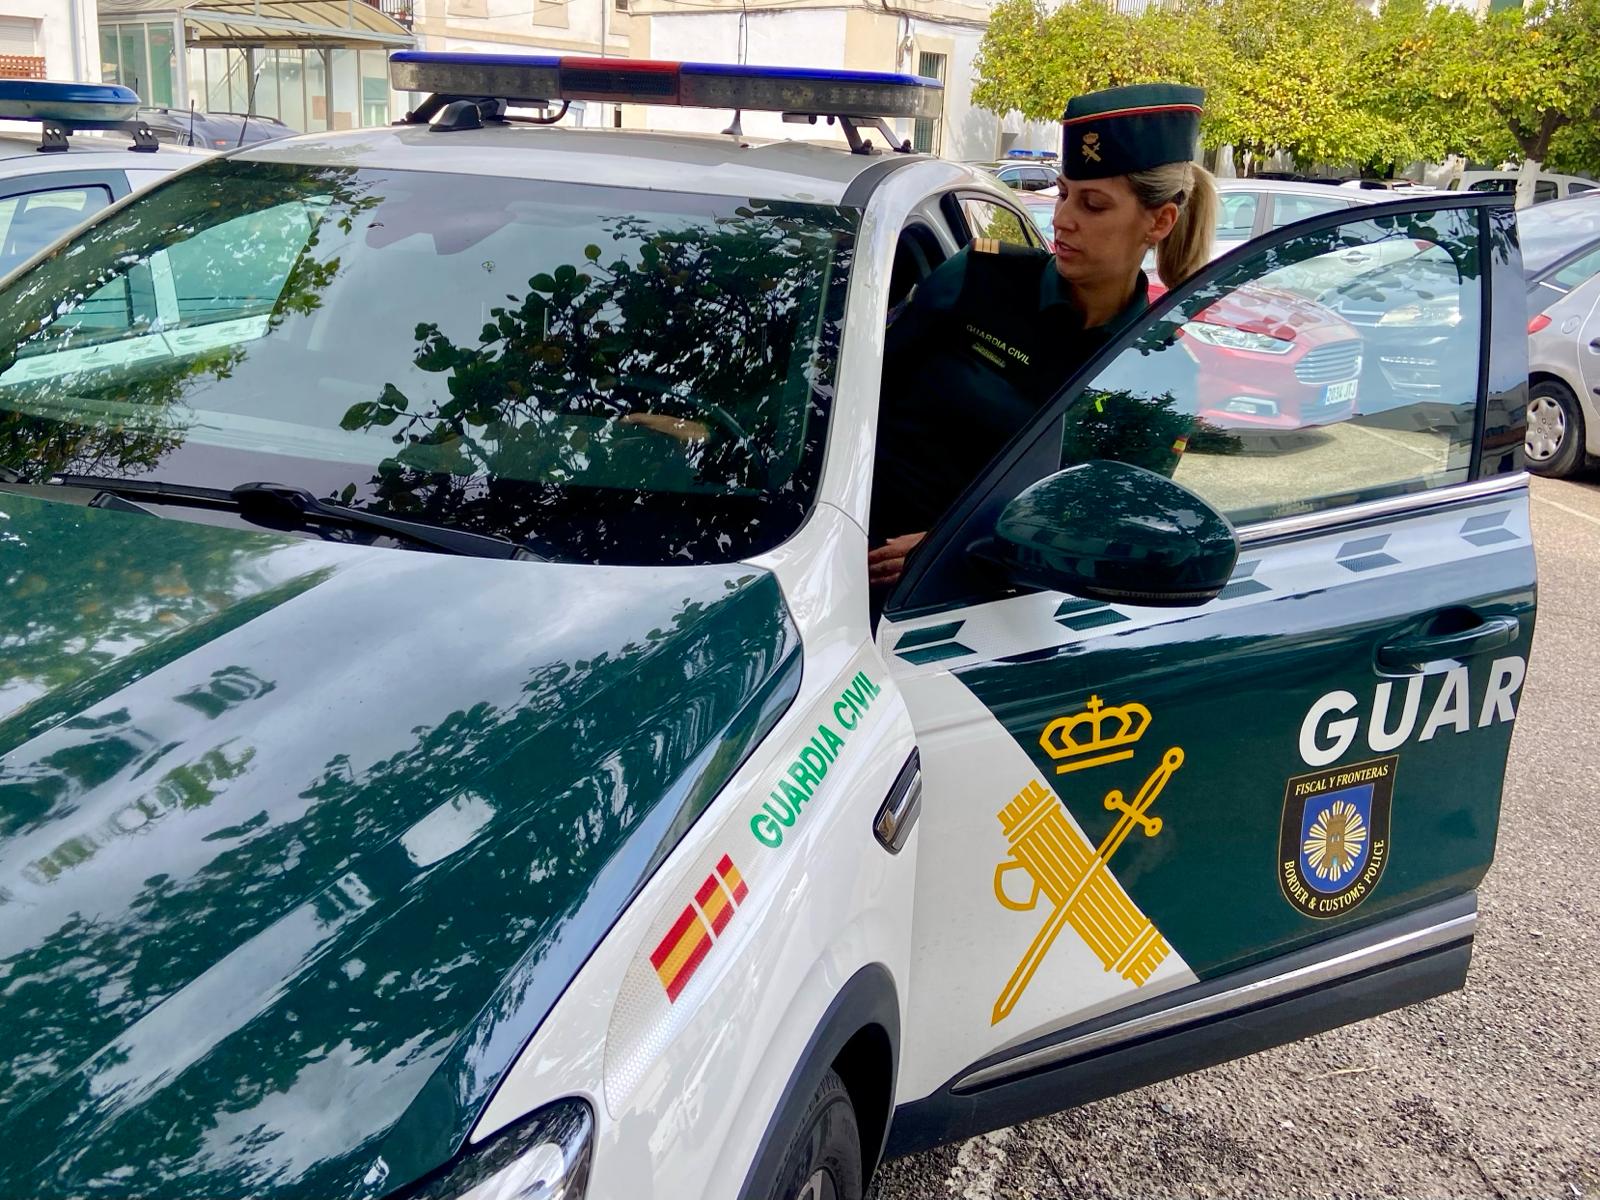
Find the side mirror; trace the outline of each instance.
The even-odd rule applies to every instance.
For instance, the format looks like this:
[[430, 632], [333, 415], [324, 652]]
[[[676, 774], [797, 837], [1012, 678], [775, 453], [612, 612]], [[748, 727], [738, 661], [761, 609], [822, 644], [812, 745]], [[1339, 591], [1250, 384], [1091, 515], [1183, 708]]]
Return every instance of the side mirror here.
[[993, 550], [1014, 582], [1068, 592], [1085, 598], [1147, 606], [1194, 606], [1215, 598], [1230, 579], [1240, 549], [1231, 523], [1197, 496], [1160, 474], [1116, 461], [1092, 461], [1065, 469], [1031, 486], [1008, 504], [997, 520]]

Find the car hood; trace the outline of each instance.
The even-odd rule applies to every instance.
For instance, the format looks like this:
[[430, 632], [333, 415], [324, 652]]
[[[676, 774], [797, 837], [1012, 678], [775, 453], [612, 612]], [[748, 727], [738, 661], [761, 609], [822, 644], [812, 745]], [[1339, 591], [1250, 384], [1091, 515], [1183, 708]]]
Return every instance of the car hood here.
[[607, 568], [465, 558], [331, 543], [0, 494], [0, 1031], [1, 1196], [381, 1195], [439, 1165], [458, 1148], [500, 1076], [645, 879], [787, 704], [798, 686], [799, 642], [772, 576], [752, 567]]

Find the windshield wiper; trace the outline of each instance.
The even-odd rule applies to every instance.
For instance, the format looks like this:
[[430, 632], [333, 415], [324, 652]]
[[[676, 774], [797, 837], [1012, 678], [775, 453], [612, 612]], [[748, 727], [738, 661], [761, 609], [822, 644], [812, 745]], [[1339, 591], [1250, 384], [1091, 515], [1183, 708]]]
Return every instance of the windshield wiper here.
[[244, 520], [271, 528], [341, 527], [385, 534], [442, 552], [480, 557], [545, 561], [542, 557], [510, 539], [370, 513], [349, 506], [320, 499], [306, 489], [282, 483], [250, 482], [227, 490], [150, 481], [57, 473], [48, 480], [53, 485], [89, 489], [125, 499], [222, 509], [237, 512]]

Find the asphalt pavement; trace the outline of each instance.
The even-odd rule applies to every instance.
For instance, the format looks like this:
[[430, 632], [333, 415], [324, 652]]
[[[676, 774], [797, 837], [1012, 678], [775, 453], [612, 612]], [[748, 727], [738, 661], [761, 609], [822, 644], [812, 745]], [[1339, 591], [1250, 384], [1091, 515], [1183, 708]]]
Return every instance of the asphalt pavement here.
[[1600, 731], [1600, 593], [1600, 472], [1569, 482], [1534, 480], [1532, 515], [1540, 583], [1537, 633], [1516, 725], [1495, 864], [1480, 892], [1480, 924], [1466, 990], [1199, 1073], [890, 1164], [882, 1172], [872, 1200], [1078, 1200], [1091, 1197], [1561, 1197], [1600, 1197]]

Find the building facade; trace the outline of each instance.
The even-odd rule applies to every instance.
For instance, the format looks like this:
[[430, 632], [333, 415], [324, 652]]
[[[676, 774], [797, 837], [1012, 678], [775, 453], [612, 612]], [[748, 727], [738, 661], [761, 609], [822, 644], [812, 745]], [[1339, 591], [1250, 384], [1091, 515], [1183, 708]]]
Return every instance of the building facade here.
[[414, 45], [409, 0], [205, 0], [180, 6], [173, 0], [99, 0], [96, 62], [100, 78], [132, 87], [150, 107], [223, 113], [245, 113], [275, 118], [297, 131], [317, 131], [386, 124], [392, 117], [386, 53]]
[[[896, 122], [896, 135], [923, 151], [963, 160], [992, 159], [1011, 149], [1055, 149], [1059, 141], [1058, 127], [999, 117], [972, 104], [973, 65], [987, 24], [991, 0], [914, 0], [897, 8], [858, 0], [416, 0], [414, 30], [422, 47], [429, 50], [540, 53], [868, 70], [928, 75], [944, 82], [943, 112], [938, 119]], [[717, 133], [729, 127], [733, 112], [579, 103], [571, 120], [579, 124]], [[786, 123], [774, 113], [740, 114], [742, 132], [750, 136], [843, 142], [836, 128]]]
[[[1060, 129], [1052, 124], [1026, 123], [1014, 114], [1003, 118], [974, 104], [975, 62], [992, 7], [987, 0], [914, 0], [895, 6], [850, 0], [630, 0], [633, 57], [839, 68], [917, 74], [939, 79], [944, 84], [943, 111], [937, 119], [895, 121], [896, 135], [920, 151], [964, 161], [995, 159], [1014, 149], [1058, 149]], [[751, 136], [811, 138], [835, 142], [843, 139], [829, 126], [785, 124], [778, 114], [760, 113], [741, 115], [742, 130]], [[727, 126], [729, 115], [690, 110], [649, 110], [647, 114], [627, 113], [630, 123], [649, 121], [651, 127], [715, 132]]]
[[94, 0], [0, 0], [0, 78], [99, 81], [97, 17]]
[[[628, 58], [631, 54], [632, 21], [628, 0], [417, 0], [413, 28], [422, 48], [435, 51], [569, 55]], [[618, 106], [576, 102], [563, 123], [594, 127], [620, 124]]]

